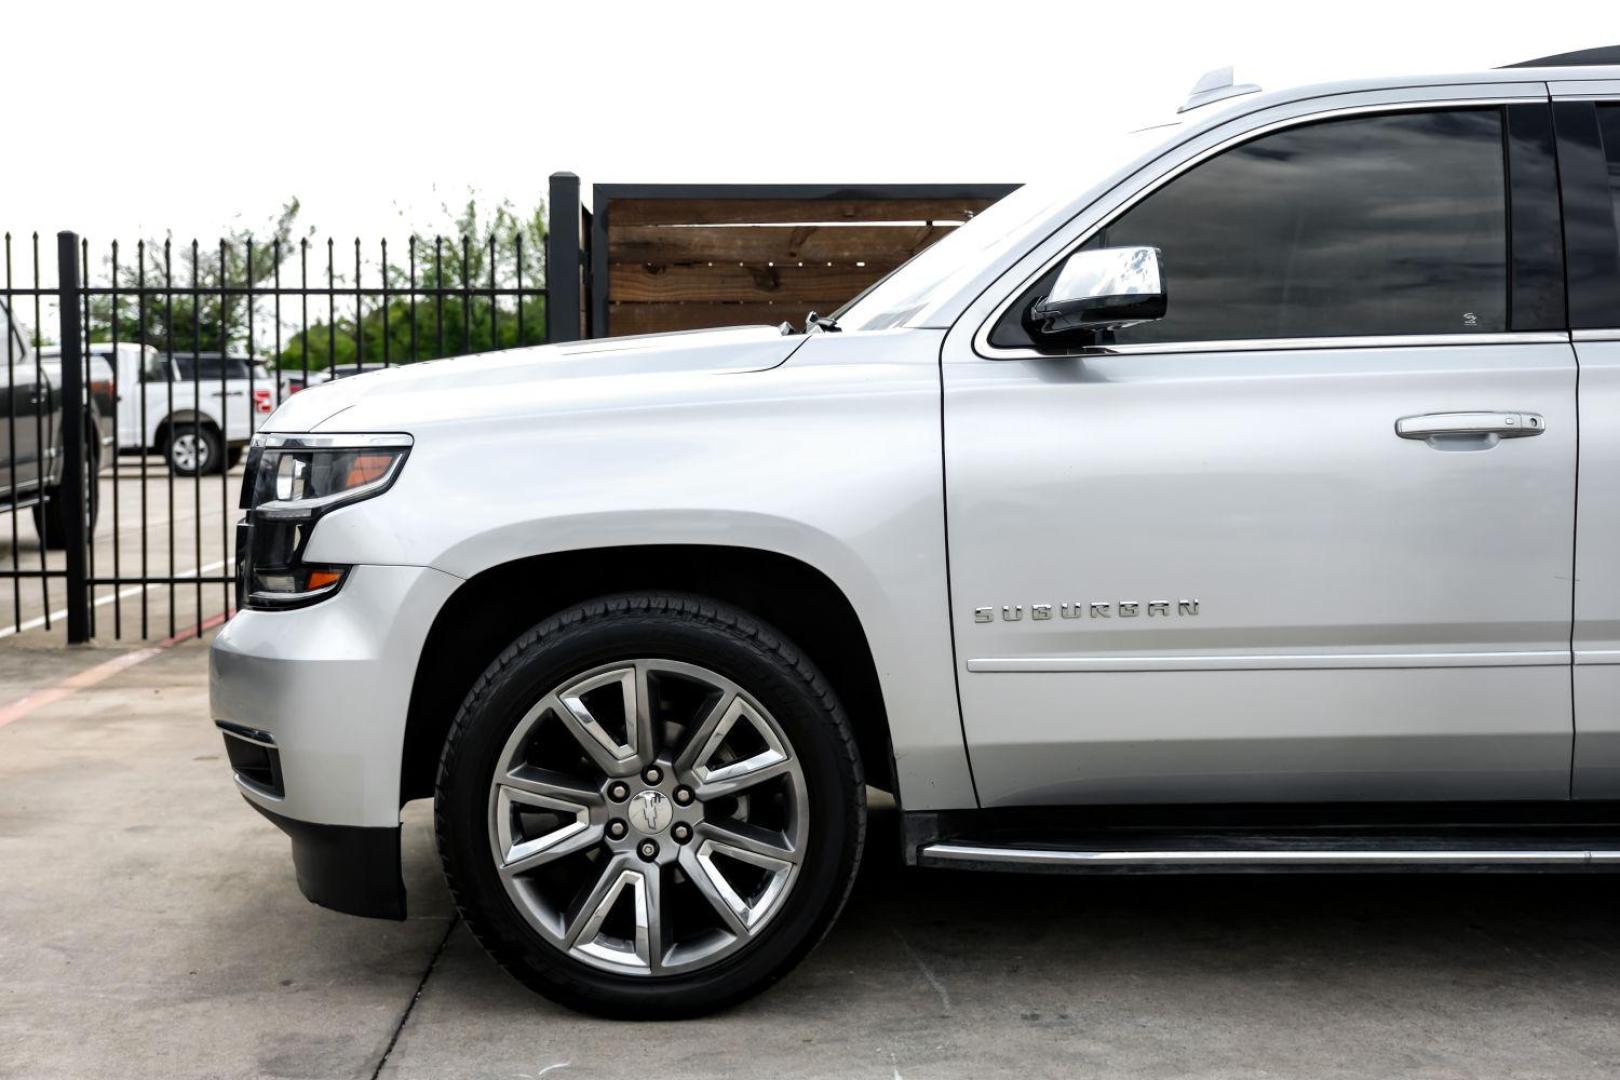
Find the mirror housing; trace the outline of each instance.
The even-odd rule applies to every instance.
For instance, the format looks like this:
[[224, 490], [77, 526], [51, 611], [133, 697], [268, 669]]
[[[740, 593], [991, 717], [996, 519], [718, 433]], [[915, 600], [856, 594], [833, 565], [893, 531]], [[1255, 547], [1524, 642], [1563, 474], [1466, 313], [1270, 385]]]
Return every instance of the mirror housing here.
[[1076, 251], [1067, 258], [1048, 295], [1037, 300], [1030, 306], [1028, 321], [1031, 330], [1042, 335], [1113, 330], [1165, 317], [1167, 307], [1161, 251], [1153, 247], [1123, 247]]

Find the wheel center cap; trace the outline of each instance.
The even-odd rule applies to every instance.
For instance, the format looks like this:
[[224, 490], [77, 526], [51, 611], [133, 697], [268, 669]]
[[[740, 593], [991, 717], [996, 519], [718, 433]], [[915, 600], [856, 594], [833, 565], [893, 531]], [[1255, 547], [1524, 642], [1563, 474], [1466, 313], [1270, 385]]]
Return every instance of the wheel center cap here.
[[627, 808], [628, 816], [632, 824], [640, 831], [647, 833], [661, 832], [670, 824], [674, 813], [673, 802], [661, 792], [649, 790], [638, 793], [630, 802]]

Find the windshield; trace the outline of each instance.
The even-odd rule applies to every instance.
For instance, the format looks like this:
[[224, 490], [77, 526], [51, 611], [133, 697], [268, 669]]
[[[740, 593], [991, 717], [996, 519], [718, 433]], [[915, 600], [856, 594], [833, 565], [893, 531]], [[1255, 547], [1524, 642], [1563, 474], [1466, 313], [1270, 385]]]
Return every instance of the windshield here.
[[840, 330], [881, 330], [901, 325], [951, 293], [953, 287], [1023, 242], [1059, 209], [1166, 136], [1171, 124], [1126, 134], [1115, 141], [1092, 148], [1085, 161], [1061, 182], [1028, 183], [918, 254], [849, 302], [835, 315]]
[[880, 330], [901, 324], [918, 311], [945, 281], [964, 267], [978, 266], [1018, 237], [1036, 220], [1042, 218], [1065, 193], [1054, 185], [1027, 183], [916, 255], [845, 305], [835, 316], [841, 330]]

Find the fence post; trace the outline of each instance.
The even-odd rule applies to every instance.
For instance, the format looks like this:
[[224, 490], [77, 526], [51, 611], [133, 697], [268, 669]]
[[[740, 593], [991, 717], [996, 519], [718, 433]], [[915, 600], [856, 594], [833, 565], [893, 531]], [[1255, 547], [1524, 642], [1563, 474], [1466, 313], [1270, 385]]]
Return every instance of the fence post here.
[[546, 247], [546, 307], [548, 343], [577, 341], [581, 336], [581, 226], [580, 179], [570, 171], [551, 174], [549, 181], [548, 220]]
[[66, 231], [58, 233], [58, 292], [60, 335], [62, 481], [54, 496], [61, 501], [66, 545], [66, 599], [68, 644], [78, 644], [90, 641], [86, 514], [83, 352], [81, 332], [80, 249], [77, 233]]

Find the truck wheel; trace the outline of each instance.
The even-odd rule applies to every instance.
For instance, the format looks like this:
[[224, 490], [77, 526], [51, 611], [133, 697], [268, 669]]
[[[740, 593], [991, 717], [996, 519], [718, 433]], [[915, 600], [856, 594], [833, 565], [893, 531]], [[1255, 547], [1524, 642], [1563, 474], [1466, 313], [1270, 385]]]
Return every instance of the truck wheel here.
[[223, 443], [218, 431], [207, 425], [193, 426], [187, 423], [176, 423], [165, 442], [165, 456], [173, 474], [183, 476], [201, 476], [218, 471], [223, 467], [225, 458]]
[[[65, 502], [61, 496], [61, 487], [45, 490], [43, 500], [32, 507], [34, 522], [44, 547], [49, 550], [62, 550], [67, 547]], [[87, 537], [92, 537], [99, 517], [99, 459], [95, 446], [87, 446], [85, 453], [86, 472], [85, 493]]]
[[548, 619], [519, 637], [480, 677], [460, 708], [444, 745], [437, 782], [435, 820], [442, 863], [462, 916], [487, 951], [522, 982], [559, 1003], [600, 1015], [645, 1019], [689, 1016], [719, 1009], [757, 992], [786, 973], [824, 936], [847, 897], [858, 866], [865, 830], [864, 780], [851, 728], [832, 690], [811, 662], [780, 634], [733, 607], [688, 596], [652, 594], [597, 599]]

